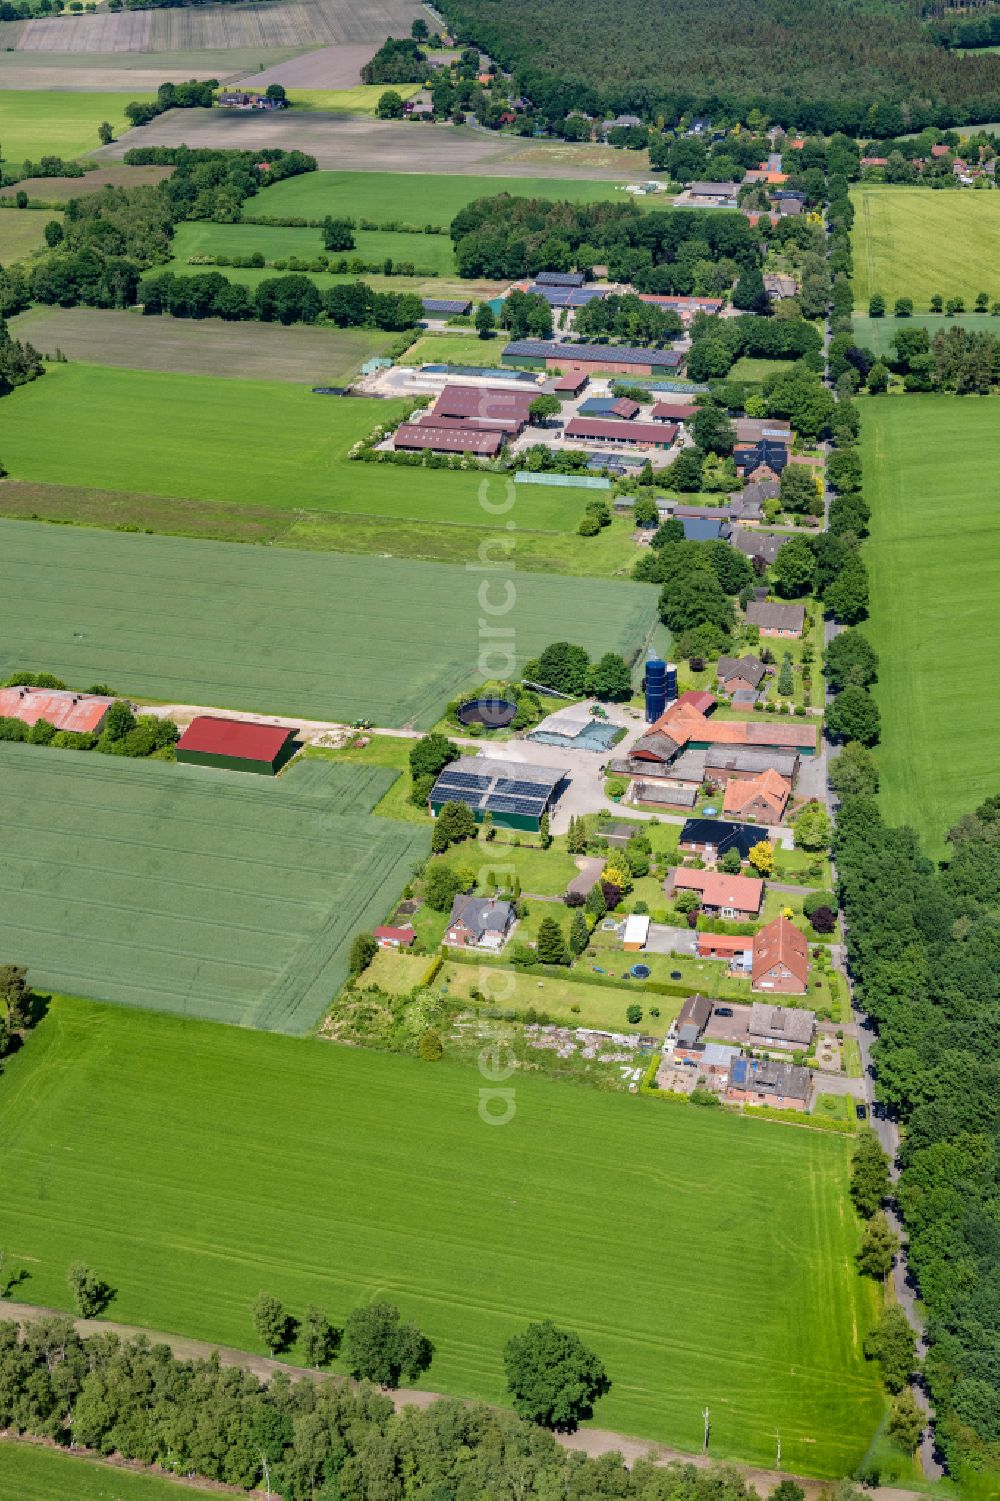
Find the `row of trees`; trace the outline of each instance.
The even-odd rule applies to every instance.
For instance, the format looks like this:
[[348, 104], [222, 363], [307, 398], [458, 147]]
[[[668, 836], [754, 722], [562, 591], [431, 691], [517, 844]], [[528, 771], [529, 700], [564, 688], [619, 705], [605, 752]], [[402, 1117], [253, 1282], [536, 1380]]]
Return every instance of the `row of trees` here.
[[632, 697], [631, 673], [628, 665], [619, 653], [609, 652], [593, 663], [583, 647], [564, 641], [557, 641], [547, 645], [538, 658], [525, 663], [523, 676], [526, 680], [571, 696], [589, 696], [609, 702], [624, 702]]
[[414, 327], [423, 315], [421, 299], [412, 293], [374, 292], [365, 282], [337, 285], [320, 292], [311, 278], [298, 272], [263, 280], [254, 288], [231, 282], [219, 271], [210, 271], [182, 277], [166, 271], [145, 280], [138, 291], [145, 315], [154, 316], [166, 313], [176, 317], [199, 319], [215, 316], [230, 321], [254, 320], [283, 323], [314, 323], [324, 318], [340, 327], [361, 326], [397, 331]]
[[860, 1003], [879, 1027], [874, 1053], [879, 1098], [905, 1125], [897, 1197], [909, 1234], [909, 1262], [928, 1312], [929, 1351], [924, 1369], [935, 1403], [938, 1438], [954, 1467], [1000, 1468], [1000, 1390], [994, 1358], [1000, 1334], [1000, 1245], [989, 1227], [1000, 1165], [1000, 1029], [1000, 988], [994, 959], [1000, 926], [1000, 798], [989, 798], [948, 832], [949, 861], [938, 870], [923, 854], [914, 830], [886, 827], [871, 796], [846, 795], [839, 813], [834, 845], [846, 924], [849, 959]]

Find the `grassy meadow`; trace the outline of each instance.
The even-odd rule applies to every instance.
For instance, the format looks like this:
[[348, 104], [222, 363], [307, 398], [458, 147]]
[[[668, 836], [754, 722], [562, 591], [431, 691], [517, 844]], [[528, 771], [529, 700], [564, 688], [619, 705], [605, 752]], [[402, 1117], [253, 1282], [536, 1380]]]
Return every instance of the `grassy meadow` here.
[[[109, 682], [119, 692], [157, 700], [349, 722], [363, 716], [380, 725], [433, 725], [450, 697], [483, 677], [480, 636], [480, 571], [464, 566], [414, 562], [407, 559], [270, 548], [6, 520], [0, 522], [4, 588], [0, 592], [0, 677], [38, 664], [74, 683]], [[518, 577], [515, 603], [503, 622], [512, 630], [515, 667], [534, 656], [558, 634], [580, 643], [594, 656], [611, 649], [633, 654], [645, 639], [655, 610], [655, 586], [532, 575]]]
[[988, 291], [991, 300], [1000, 298], [1000, 272], [997, 268], [1000, 245], [1000, 193], [972, 191], [934, 191], [926, 188], [861, 185], [850, 190], [856, 214], [853, 230], [853, 280], [856, 308], [866, 313], [871, 294], [882, 293], [890, 312], [896, 297], [911, 296], [917, 311], [927, 311], [932, 295], [962, 296], [971, 308], [979, 291]]
[[[260, 251], [267, 261], [297, 257], [306, 261], [324, 253], [322, 232], [319, 228], [279, 227], [248, 224], [220, 224], [207, 221], [192, 221], [178, 225], [172, 243], [172, 259], [165, 268], [181, 275], [200, 268], [188, 266], [190, 256], [207, 255], [248, 256]], [[359, 229], [354, 232], [355, 250], [343, 253], [347, 259], [356, 256], [366, 263], [383, 262], [389, 257], [395, 262], [410, 262], [422, 273], [454, 275], [455, 267], [452, 240], [445, 235]], [[317, 285], [334, 285], [342, 277], [315, 273]], [[408, 290], [408, 278], [395, 278], [394, 285], [397, 290]], [[218, 268], [225, 275], [242, 268], [223, 267]], [[273, 276], [281, 273], [268, 268], [260, 276]]]
[[[295, 109], [327, 111], [331, 112], [375, 115], [378, 102], [387, 86], [358, 84], [353, 87], [334, 89], [319, 89], [301, 88], [292, 84], [289, 89], [289, 104]], [[421, 84], [411, 84], [392, 85], [401, 98], [408, 100], [421, 91]]]
[[110, 123], [117, 134], [128, 128], [124, 113], [125, 106], [132, 100], [148, 101], [155, 97], [154, 93], [121, 92], [112, 93], [29, 91], [6, 88], [0, 92], [0, 144], [5, 162], [12, 165], [27, 160], [37, 161], [43, 155], [57, 155], [67, 159], [77, 158], [99, 147], [98, 128], [103, 121]]
[[995, 336], [1000, 335], [1000, 320], [988, 314], [960, 314], [951, 316], [917, 313], [908, 318], [894, 318], [890, 303], [888, 316], [877, 318], [856, 314], [852, 319], [855, 342], [877, 355], [893, 355], [893, 338], [897, 331], [912, 327], [927, 328], [932, 341], [935, 335], [957, 325], [969, 332], [985, 332]]
[[199, 1493], [179, 1481], [142, 1474], [67, 1452], [9, 1440], [0, 1440], [0, 1501], [181, 1501]]
[[393, 778], [392, 771], [311, 761], [291, 767], [276, 781], [254, 774], [0, 743], [0, 772], [6, 792], [0, 821], [5, 856], [0, 881], [0, 950], [19, 953], [37, 985], [134, 1006], [281, 1031], [304, 1032], [316, 1023], [347, 976], [347, 953], [356, 932], [379, 923], [430, 847], [427, 831], [369, 816]]
[[502, 193], [580, 203], [623, 199], [627, 196], [614, 182], [573, 179], [373, 172], [319, 171], [275, 184], [255, 197], [252, 211], [258, 215], [316, 218], [341, 215], [377, 222], [397, 222], [421, 226], [430, 223], [447, 226], [462, 207], [480, 197], [492, 197]]
[[0, 265], [7, 265], [28, 258], [36, 251], [45, 248], [44, 228], [51, 219], [62, 220], [62, 214], [50, 211], [6, 209], [0, 212]]
[[[839, 1477], [857, 1466], [883, 1413], [876, 1374], [860, 1354], [876, 1295], [852, 1269], [858, 1232], [847, 1194], [849, 1146], [827, 1134], [515, 1076], [515, 1117], [501, 1130], [479, 1119], [481, 1075], [459, 1064], [437, 1064], [56, 998], [28, 1045], [6, 1065], [0, 1097], [0, 1133], [19, 1142], [0, 1181], [0, 1214], [10, 1258], [30, 1271], [20, 1294], [40, 1304], [67, 1306], [66, 1266], [83, 1258], [117, 1289], [112, 1318], [249, 1348], [255, 1343], [249, 1308], [263, 1286], [295, 1312], [316, 1301], [338, 1324], [357, 1301], [388, 1297], [433, 1338], [436, 1356], [424, 1382], [436, 1391], [503, 1401], [502, 1345], [527, 1322], [545, 1316], [576, 1330], [603, 1356], [614, 1384], [595, 1415], [600, 1425], [700, 1451], [704, 1401], [712, 1403], [712, 1453], [770, 1464], [777, 1427], [787, 1469]], [[128, 1141], [129, 1151], [108, 1153], [108, 1141]]]
[[[44, 378], [16, 390], [4, 405], [4, 462], [11, 478], [52, 485], [85, 487], [273, 509], [305, 510], [484, 526], [494, 524], [479, 503], [481, 474], [365, 464], [347, 459], [350, 448], [379, 425], [400, 418], [403, 402], [362, 398], [345, 400], [318, 395], [294, 383], [227, 379], [73, 364], [50, 366]], [[535, 530], [574, 530], [589, 493], [581, 490], [535, 487], [521, 523]], [[115, 443], [106, 442], [108, 413], [116, 414]], [[150, 339], [156, 343], [161, 319], [150, 319]]]
[[248, 369], [266, 368], [270, 380], [292, 381], [310, 385], [344, 385], [354, 378], [365, 361], [384, 352], [397, 336], [366, 328], [337, 329], [329, 326], [291, 325], [206, 319], [144, 318], [137, 309], [122, 310], [37, 306], [7, 321], [13, 336], [31, 341], [43, 354], [51, 357], [58, 348], [69, 360], [125, 368], [241, 379]]
[[1000, 541], [995, 485], [989, 457], [995, 445], [998, 407], [992, 399], [918, 395], [898, 399], [862, 398], [862, 446], [867, 494], [872, 507], [871, 535], [864, 551], [871, 579], [871, 616], [863, 628], [880, 655], [879, 682], [874, 690], [882, 715], [881, 802], [887, 819], [911, 824], [924, 839], [929, 855], [944, 854], [943, 835], [948, 826], [995, 790], [997, 737], [1000, 733], [1000, 706], [990, 688], [995, 672], [995, 633], [1000, 612], [993, 573], [986, 561]]

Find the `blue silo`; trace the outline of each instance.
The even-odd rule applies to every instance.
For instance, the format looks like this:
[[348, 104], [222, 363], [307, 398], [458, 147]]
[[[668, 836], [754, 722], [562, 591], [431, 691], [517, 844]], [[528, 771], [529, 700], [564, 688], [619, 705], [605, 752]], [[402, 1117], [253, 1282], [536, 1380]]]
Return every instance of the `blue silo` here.
[[[652, 723], [662, 715], [667, 705], [667, 686], [668, 668], [664, 661], [657, 657], [652, 657], [647, 660], [645, 667], [645, 710], [647, 722]], [[676, 682], [676, 671], [674, 677]]]

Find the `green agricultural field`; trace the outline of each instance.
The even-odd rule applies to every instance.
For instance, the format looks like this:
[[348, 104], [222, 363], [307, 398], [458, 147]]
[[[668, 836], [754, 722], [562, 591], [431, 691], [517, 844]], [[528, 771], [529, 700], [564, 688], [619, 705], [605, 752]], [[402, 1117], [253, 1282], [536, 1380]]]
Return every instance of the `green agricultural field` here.
[[69, 160], [98, 149], [98, 127], [104, 121], [109, 122], [117, 133], [128, 128], [123, 109], [132, 100], [150, 101], [155, 94], [138, 92], [104, 93], [45, 91], [23, 91], [7, 88], [0, 92], [0, 141], [5, 162], [10, 166], [26, 160], [38, 161], [43, 155], [57, 155]]
[[917, 310], [928, 310], [931, 296], [962, 296], [970, 308], [980, 290], [988, 292], [992, 300], [1000, 297], [1000, 273], [997, 269], [1000, 249], [1000, 195], [993, 192], [936, 191], [918, 187], [858, 186], [850, 191], [856, 214], [853, 232], [854, 288], [855, 306], [866, 313], [872, 292], [882, 293], [890, 312], [896, 297], [911, 296]]
[[[259, 251], [267, 261], [296, 257], [308, 261], [324, 253], [321, 229], [238, 224], [217, 224], [206, 220], [179, 224], [172, 242], [173, 257], [166, 268], [179, 274], [190, 274], [199, 268], [188, 265], [189, 257], [201, 255], [249, 256]], [[401, 231], [355, 230], [355, 250], [344, 253], [348, 259], [355, 255], [366, 263], [383, 263], [388, 257], [395, 262], [411, 262], [420, 272], [454, 276], [455, 267], [451, 237]], [[334, 285], [342, 277], [316, 273], [317, 285]], [[394, 278], [395, 290], [408, 290], [408, 279]], [[283, 273], [268, 268], [263, 274], [270, 277]], [[225, 276], [234, 268], [218, 267]]]
[[[59, 350], [70, 360], [118, 367], [240, 379], [248, 369], [266, 369], [269, 379], [314, 384], [346, 385], [357, 375], [363, 362], [384, 352], [397, 337], [391, 333], [365, 328], [338, 329], [328, 326], [179, 319], [168, 317], [144, 318], [138, 309], [120, 310], [37, 306], [8, 320], [11, 334], [30, 341], [47, 357]], [[0, 233], [5, 226], [0, 213]]]
[[205, 1492], [192, 1491], [190, 1486], [164, 1478], [148, 1476], [66, 1452], [0, 1439], [0, 1501], [184, 1501]]
[[[339, 400], [287, 382], [237, 380], [76, 364], [50, 365], [44, 378], [19, 388], [4, 401], [3, 461], [11, 477], [23, 481], [291, 511], [307, 510], [494, 527], [494, 520], [480, 505], [481, 474], [365, 464], [347, 458], [350, 448], [380, 425], [401, 418], [403, 402], [372, 399]], [[522, 525], [541, 531], [574, 531], [589, 494], [585, 490], [536, 487], [520, 504]], [[156, 345], [160, 320], [150, 320], [150, 341]], [[107, 423], [114, 414], [114, 443], [107, 443]]]
[[0, 265], [7, 265], [28, 258], [36, 251], [45, 248], [44, 230], [46, 223], [53, 219], [62, 221], [62, 214], [48, 211], [10, 209], [0, 212]]
[[[512, 638], [480, 638], [482, 573], [473, 568], [414, 562], [398, 558], [315, 553], [0, 520], [0, 677], [26, 667], [43, 667], [75, 683], [108, 682], [119, 692], [160, 700], [349, 722], [363, 716], [387, 726], [435, 724], [447, 700], [493, 671], [481, 654], [499, 639], [512, 646], [514, 671], [557, 635], [581, 643], [593, 656], [610, 649], [634, 654], [646, 637], [655, 610], [656, 588], [649, 585], [520, 575], [508, 615], [494, 618]], [[508, 596], [500, 574], [486, 599], [494, 604]]]
[[[367, 172], [320, 171], [278, 183], [259, 194], [253, 201], [254, 214], [322, 219], [325, 215], [346, 215], [359, 220], [423, 225], [429, 223], [447, 226], [463, 206], [480, 197], [492, 197], [501, 193], [581, 203], [606, 200], [621, 201], [627, 196], [614, 182], [550, 178], [471, 176]], [[656, 199], [638, 199], [638, 203], [656, 205]]]
[[0, 1180], [0, 1218], [10, 1259], [31, 1273], [21, 1293], [36, 1303], [67, 1307], [66, 1267], [81, 1258], [117, 1288], [113, 1318], [244, 1347], [254, 1345], [250, 1305], [264, 1286], [296, 1313], [315, 1301], [338, 1323], [361, 1299], [391, 1298], [433, 1338], [436, 1353], [425, 1384], [438, 1391], [497, 1402], [504, 1398], [501, 1352], [509, 1335], [542, 1316], [578, 1331], [605, 1361], [614, 1384], [595, 1415], [600, 1426], [701, 1450], [703, 1405], [712, 1410], [712, 1454], [772, 1464], [777, 1428], [786, 1469], [836, 1477], [854, 1472], [883, 1414], [876, 1373], [860, 1352], [878, 1297], [852, 1270], [858, 1231], [847, 1193], [850, 1148], [836, 1136], [657, 1101], [571, 1088], [520, 1073], [510, 1080], [516, 1114], [503, 1129], [486, 1126], [479, 1114], [484, 1079], [473, 1069], [230, 1029], [55, 997], [48, 1015], [0, 1079], [0, 1138], [19, 1142]]
[[995, 670], [995, 643], [1000, 607], [989, 559], [1000, 541], [995, 485], [990, 457], [996, 444], [997, 406], [992, 399], [921, 395], [896, 399], [862, 398], [862, 445], [866, 490], [872, 509], [871, 536], [864, 550], [871, 578], [872, 614], [864, 629], [881, 657], [876, 694], [882, 716], [881, 805], [888, 820], [912, 824], [933, 856], [944, 854], [943, 833], [954, 821], [996, 790], [996, 746], [1000, 728], [1000, 704], [989, 689]]
[[949, 316], [917, 313], [908, 318], [891, 317], [891, 303], [889, 309], [890, 316], [878, 318], [855, 314], [853, 318], [854, 339], [860, 346], [868, 348], [877, 355], [893, 355], [893, 337], [898, 330], [915, 327], [927, 328], [932, 339], [936, 334], [958, 325], [969, 332], [986, 332], [995, 337], [1000, 336], [1000, 320], [988, 314], [970, 314]]
[[347, 953], [356, 931], [379, 924], [430, 847], [427, 831], [373, 817], [369, 811], [393, 779], [390, 771], [312, 761], [292, 767], [276, 780], [245, 773], [5, 743], [0, 745], [4, 861], [0, 873], [0, 952], [17, 953], [39, 985], [131, 1005], [291, 1033], [312, 1027], [347, 977]]

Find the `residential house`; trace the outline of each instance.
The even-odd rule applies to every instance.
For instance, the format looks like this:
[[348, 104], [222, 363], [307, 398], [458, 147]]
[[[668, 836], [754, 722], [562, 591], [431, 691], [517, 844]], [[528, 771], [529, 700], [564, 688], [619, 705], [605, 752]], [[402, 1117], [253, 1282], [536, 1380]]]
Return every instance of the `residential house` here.
[[770, 500], [777, 500], [780, 496], [780, 484], [774, 480], [754, 480], [741, 491], [731, 492], [728, 497], [731, 508], [732, 521], [758, 522], [762, 519], [764, 504]]
[[810, 1010], [753, 1002], [747, 1036], [750, 1048], [784, 1048], [792, 1051], [809, 1050], [815, 1027], [815, 1014]]
[[782, 441], [763, 438], [750, 445], [739, 445], [733, 449], [733, 460], [738, 473], [744, 478], [767, 479], [778, 479], [788, 461], [788, 445]]
[[793, 638], [802, 636], [805, 623], [805, 610], [803, 605], [770, 603], [756, 601], [749, 604], [746, 610], [746, 620], [748, 625], [758, 627], [761, 636]]
[[720, 657], [717, 664], [716, 673], [720, 690], [728, 695], [741, 690], [757, 692], [765, 676], [765, 665], [755, 656], [748, 654], [738, 658], [726, 656]]
[[502, 949], [514, 921], [514, 912], [511, 903], [495, 898], [481, 898], [460, 894], [454, 898], [448, 926], [444, 936], [444, 944], [459, 947], [475, 947], [496, 951]]
[[794, 276], [776, 273], [765, 273], [763, 277], [765, 291], [773, 302], [794, 298], [798, 293], [798, 284]]
[[765, 837], [759, 828], [721, 819], [707, 818], [694, 818], [686, 821], [680, 832], [678, 846], [683, 852], [698, 854], [710, 863], [715, 863], [731, 850], [736, 850], [742, 860], [746, 860], [751, 849]]
[[808, 1069], [786, 1063], [742, 1057], [732, 1060], [726, 1097], [730, 1102], [772, 1106], [784, 1109], [805, 1110], [810, 1094], [811, 1081]]
[[743, 417], [734, 419], [732, 424], [737, 445], [753, 445], [764, 439], [771, 439], [780, 443], [790, 444], [792, 440], [791, 428], [786, 420], [779, 418], [751, 418]]
[[689, 1048], [699, 1041], [712, 1015], [713, 1005], [711, 1000], [698, 994], [686, 998], [678, 1014], [676, 1024], [677, 1047]]
[[760, 557], [767, 566], [773, 565], [781, 548], [790, 538], [789, 534], [765, 532], [758, 530], [751, 531], [739, 526], [732, 526], [728, 540], [731, 546], [750, 559]]
[[779, 917], [761, 929], [754, 939], [753, 964], [753, 988], [785, 994], [805, 994], [808, 982], [808, 944], [804, 933], [785, 917]]
[[699, 895], [702, 908], [707, 914], [718, 916], [726, 920], [754, 921], [759, 915], [763, 899], [764, 882], [758, 879], [709, 870], [692, 870], [678, 867], [673, 876], [674, 891], [693, 890]]
[[791, 794], [791, 784], [769, 767], [755, 779], [749, 780], [734, 779], [727, 782], [722, 811], [732, 818], [767, 826], [773, 826], [781, 823]]
[[411, 927], [385, 925], [374, 928], [374, 936], [380, 948], [393, 949], [405, 949], [411, 947], [417, 936], [415, 930]]

